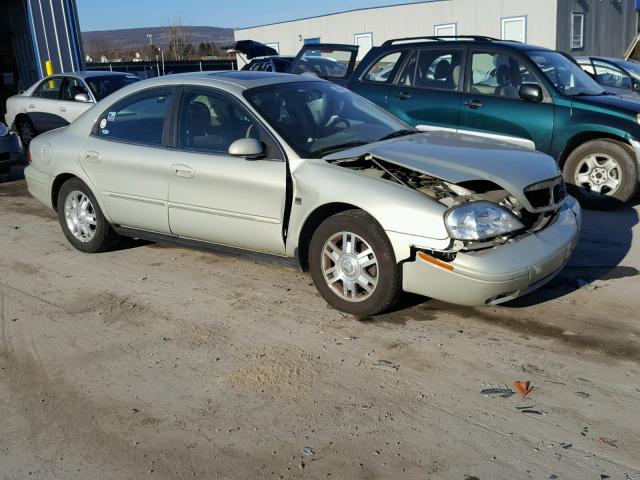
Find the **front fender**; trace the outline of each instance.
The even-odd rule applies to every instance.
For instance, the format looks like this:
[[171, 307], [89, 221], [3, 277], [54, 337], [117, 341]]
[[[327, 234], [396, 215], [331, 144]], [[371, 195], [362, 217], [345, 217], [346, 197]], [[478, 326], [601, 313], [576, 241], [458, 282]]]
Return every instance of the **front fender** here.
[[449, 237], [444, 224], [443, 217], [447, 207], [411, 189], [384, 179], [372, 177], [347, 168], [333, 165], [321, 160], [308, 160], [300, 162], [292, 172], [294, 200], [292, 207], [288, 231], [287, 252], [292, 255], [298, 246], [303, 226], [312, 213], [323, 206], [331, 204], [349, 204], [366, 212], [374, 218], [389, 235], [398, 261], [407, 257], [410, 245], [398, 239], [412, 239], [415, 243], [425, 247], [442, 248], [449, 244]]

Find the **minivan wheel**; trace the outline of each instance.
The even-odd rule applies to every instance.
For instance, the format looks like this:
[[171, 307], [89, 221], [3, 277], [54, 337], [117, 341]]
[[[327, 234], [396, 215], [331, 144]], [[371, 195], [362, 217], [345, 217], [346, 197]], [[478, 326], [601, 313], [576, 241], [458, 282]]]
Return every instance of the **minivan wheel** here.
[[604, 139], [587, 142], [575, 149], [569, 156], [564, 166], [564, 178], [571, 192], [585, 208], [600, 210], [608, 210], [632, 199], [638, 189], [638, 174], [636, 162], [633, 153], [629, 147], [617, 141]]
[[94, 253], [108, 250], [117, 243], [118, 237], [104, 216], [95, 197], [85, 183], [76, 177], [65, 182], [60, 189], [58, 196], [57, 206], [59, 222], [66, 237], [73, 247], [85, 253]]
[[322, 297], [334, 308], [361, 317], [375, 315], [389, 309], [396, 301], [401, 291], [400, 273], [389, 239], [374, 219], [361, 210], [349, 210], [329, 217], [315, 231], [311, 240], [309, 251], [309, 268], [315, 285]]
[[19, 122], [17, 126], [18, 133], [21, 139], [24, 146], [28, 147], [30, 143], [36, 135], [36, 131], [34, 126], [32, 122], [27, 118], [22, 118]]

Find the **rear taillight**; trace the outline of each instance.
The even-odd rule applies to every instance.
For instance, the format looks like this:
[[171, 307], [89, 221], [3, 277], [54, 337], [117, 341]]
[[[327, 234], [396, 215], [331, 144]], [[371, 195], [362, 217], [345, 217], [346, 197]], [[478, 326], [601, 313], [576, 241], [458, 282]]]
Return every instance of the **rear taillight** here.
[[27, 154], [26, 156], [28, 164], [31, 165], [32, 161], [31, 151], [29, 147], [27, 149]]

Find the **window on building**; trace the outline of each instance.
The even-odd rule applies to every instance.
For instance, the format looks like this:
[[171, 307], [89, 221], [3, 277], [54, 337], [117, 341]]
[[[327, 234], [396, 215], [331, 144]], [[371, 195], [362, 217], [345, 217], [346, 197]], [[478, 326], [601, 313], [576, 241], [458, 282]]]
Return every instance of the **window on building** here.
[[572, 13], [571, 34], [571, 50], [582, 49], [584, 46], [584, 13]]
[[454, 23], [450, 24], [434, 25], [434, 36], [453, 36], [457, 35], [457, 25]]
[[501, 21], [501, 38], [504, 40], [512, 40], [524, 43], [527, 41], [527, 17], [523, 16], [517, 17], [503, 18]]
[[358, 62], [365, 56], [372, 47], [372, 33], [367, 33], [354, 34], [354, 44], [359, 46], [357, 58]]

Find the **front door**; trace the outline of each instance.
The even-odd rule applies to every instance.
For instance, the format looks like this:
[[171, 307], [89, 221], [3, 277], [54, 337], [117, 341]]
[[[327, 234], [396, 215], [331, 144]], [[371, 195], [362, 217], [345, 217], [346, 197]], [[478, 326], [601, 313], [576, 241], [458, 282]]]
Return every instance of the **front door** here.
[[418, 128], [424, 126], [454, 129], [458, 126], [462, 92], [463, 64], [464, 49], [450, 47], [415, 50], [404, 66], [394, 85], [389, 89], [387, 101], [387, 108], [390, 112], [414, 126]]
[[[498, 51], [476, 49], [470, 53], [469, 67], [467, 77], [467, 87], [460, 116], [459, 130], [463, 132], [467, 130], [522, 138], [533, 141], [537, 150], [548, 152], [551, 144], [554, 120], [554, 107], [551, 97], [545, 89], [543, 82], [537, 77], [524, 59]], [[544, 99], [540, 102], [532, 102], [519, 97], [519, 88], [524, 83], [536, 83], [543, 89]]]
[[[287, 171], [284, 157], [275, 143], [259, 123], [236, 99], [216, 90], [215, 89], [185, 89], [181, 102], [178, 126], [177, 144], [172, 152], [172, 163], [169, 181], [169, 220], [172, 233], [180, 237], [251, 250], [283, 255], [285, 251], [283, 236], [283, 221], [285, 208]], [[228, 153], [230, 145], [236, 140], [248, 137], [258, 139], [267, 145], [265, 158], [253, 159], [233, 156]]]
[[58, 106], [59, 114], [67, 124], [72, 122], [93, 105], [93, 103], [87, 102], [80, 102], [75, 100], [75, 95], [81, 93], [89, 94], [89, 93], [86, 87], [80, 79], [73, 77], [65, 77], [62, 84]]
[[102, 112], [91, 134], [85, 142], [80, 152], [80, 163], [99, 192], [107, 212], [115, 224], [153, 232], [169, 233], [167, 202], [168, 180], [172, 159], [166, 144], [165, 121], [172, 101], [175, 96], [172, 88], [158, 87], [129, 96]]
[[60, 116], [60, 112], [58, 106], [61, 87], [63, 81], [63, 77], [52, 77], [41, 82], [28, 99], [26, 111], [37, 132], [43, 132], [64, 126], [66, 124], [64, 119]]

